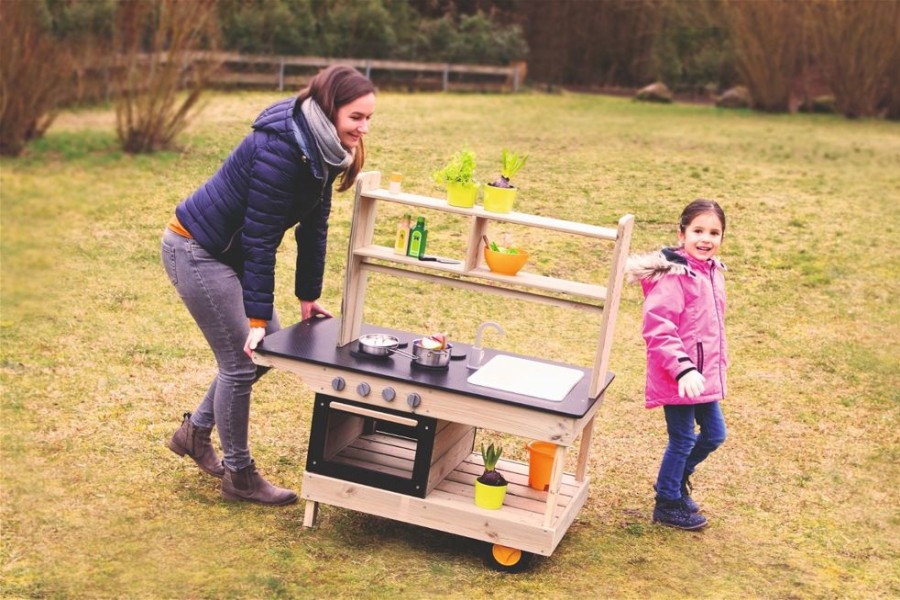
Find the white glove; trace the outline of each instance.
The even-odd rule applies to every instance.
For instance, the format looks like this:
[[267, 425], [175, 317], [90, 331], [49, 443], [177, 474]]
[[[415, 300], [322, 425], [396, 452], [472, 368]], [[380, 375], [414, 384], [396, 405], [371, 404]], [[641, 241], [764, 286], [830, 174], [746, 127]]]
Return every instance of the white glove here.
[[683, 375], [678, 381], [678, 395], [683, 398], [686, 396], [692, 399], [701, 395], [705, 388], [705, 377], [699, 371], [693, 370]]
[[244, 351], [248, 356], [252, 356], [252, 351], [256, 349], [257, 345], [264, 339], [266, 332], [265, 328], [261, 327], [251, 327], [244, 347]]

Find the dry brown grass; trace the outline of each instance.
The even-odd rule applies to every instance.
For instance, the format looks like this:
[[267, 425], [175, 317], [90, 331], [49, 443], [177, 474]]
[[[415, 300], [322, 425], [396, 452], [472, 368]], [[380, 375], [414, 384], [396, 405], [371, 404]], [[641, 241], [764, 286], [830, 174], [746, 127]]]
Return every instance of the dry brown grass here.
[[[724, 204], [730, 222], [722, 256], [729, 266], [730, 397], [724, 405], [731, 438], [697, 473], [697, 496], [712, 524], [704, 533], [686, 534], [650, 525], [652, 483], [664, 442], [661, 414], [642, 409], [643, 345], [639, 335], [640, 292], [627, 287], [619, 318], [611, 368], [618, 374], [600, 414], [589, 471], [593, 479], [589, 501], [555, 553], [519, 576], [500, 576], [481, 565], [479, 542], [325, 506], [319, 529], [302, 529], [302, 504], [280, 510], [221, 502], [215, 482], [164, 448], [183, 410], [191, 410], [212, 374], [212, 363], [201, 337], [165, 279], [158, 257], [159, 235], [175, 204], [215, 170], [273, 94], [219, 95], [187, 133], [185, 153], [132, 157], [117, 151], [109, 110], [67, 114], [21, 159], [5, 161], [0, 171], [2, 275], [0, 382], [2, 386], [0, 596], [20, 598], [562, 598], [890, 598], [900, 595], [898, 381], [898, 256], [900, 131], [896, 124], [825, 116], [777, 116], [680, 105], [650, 107], [620, 99], [567, 95], [471, 96], [382, 94], [371, 138], [369, 168], [403, 171], [405, 189], [439, 196], [429, 176], [455, 150], [468, 144], [484, 157], [498, 156], [502, 146], [530, 153], [529, 163], [519, 175], [520, 210], [607, 225], [628, 211], [638, 218], [633, 250], [648, 250], [671, 241], [679, 209], [694, 197], [714, 197]], [[430, 296], [427, 316], [409, 315], [409, 288], [376, 281], [371, 320], [445, 326], [457, 340], [471, 341], [473, 322], [489, 314], [510, 332], [495, 344], [514, 351], [549, 337], [553, 356], [591, 360], [584, 332], [595, 327], [564, 314], [471, 298], [467, 303]], [[305, 460], [312, 394], [297, 378], [273, 371], [255, 391], [251, 431], [253, 452], [266, 476], [299, 489]], [[335, 200], [324, 302], [338, 308], [350, 203], [346, 193]], [[590, 273], [593, 261], [572, 247], [568, 267], [544, 255], [557, 243], [528, 240], [538, 268]], [[277, 305], [286, 323], [295, 319], [289, 241], [279, 257]], [[457, 244], [449, 228], [434, 230], [435, 250]]]

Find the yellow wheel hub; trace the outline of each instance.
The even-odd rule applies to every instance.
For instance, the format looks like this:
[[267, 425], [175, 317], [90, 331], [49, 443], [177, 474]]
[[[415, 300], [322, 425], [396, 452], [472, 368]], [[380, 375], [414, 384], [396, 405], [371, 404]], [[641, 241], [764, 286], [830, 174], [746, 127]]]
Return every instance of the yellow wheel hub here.
[[510, 567], [516, 565], [521, 560], [522, 556], [521, 550], [497, 544], [492, 546], [492, 555], [497, 563], [505, 567]]

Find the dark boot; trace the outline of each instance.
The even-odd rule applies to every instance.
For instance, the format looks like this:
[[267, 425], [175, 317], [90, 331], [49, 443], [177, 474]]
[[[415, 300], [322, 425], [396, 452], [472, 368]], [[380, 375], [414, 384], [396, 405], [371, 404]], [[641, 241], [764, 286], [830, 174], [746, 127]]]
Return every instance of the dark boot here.
[[692, 513], [698, 513], [700, 510], [698, 503], [692, 499], [691, 495], [692, 491], [692, 485], [688, 477], [685, 477], [684, 481], [682, 481], [681, 488], [682, 499], [684, 502], [687, 509]]
[[[692, 488], [690, 483], [686, 480], [681, 486], [682, 499], [687, 509], [692, 513], [699, 513], [700, 508], [696, 501], [691, 498], [690, 493]], [[657, 487], [655, 483], [653, 486], [654, 491], [657, 491]]]
[[683, 499], [671, 500], [664, 500], [657, 497], [655, 508], [653, 514], [653, 522], [672, 527], [684, 530], [696, 530], [705, 527], [708, 523], [705, 517], [698, 513], [692, 513], [687, 507]]
[[290, 490], [274, 486], [265, 480], [256, 470], [255, 462], [251, 461], [250, 465], [237, 471], [226, 468], [222, 483], [222, 495], [226, 500], [247, 501], [256, 502], [262, 504], [279, 506], [295, 503], [298, 498], [296, 493]]
[[194, 426], [190, 420], [191, 413], [186, 412], [183, 417], [183, 421], [180, 427], [175, 433], [168, 444], [168, 448], [180, 456], [187, 455], [193, 459], [201, 470], [215, 477], [222, 478], [225, 470], [211, 443], [211, 428], [202, 428]]

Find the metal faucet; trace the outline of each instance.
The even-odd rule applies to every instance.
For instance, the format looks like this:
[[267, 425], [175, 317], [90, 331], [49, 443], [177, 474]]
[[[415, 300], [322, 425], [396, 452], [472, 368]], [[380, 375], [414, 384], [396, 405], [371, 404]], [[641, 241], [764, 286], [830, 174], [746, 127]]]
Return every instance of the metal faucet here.
[[501, 326], [497, 323], [492, 321], [487, 321], [480, 324], [477, 329], [475, 340], [472, 350], [469, 354], [469, 359], [467, 363], [467, 368], [472, 369], [477, 369], [481, 367], [481, 362], [484, 356], [484, 351], [481, 345], [481, 341], [484, 329], [490, 326], [491, 327], [495, 328], [500, 335], [504, 335], [505, 333]]

